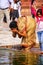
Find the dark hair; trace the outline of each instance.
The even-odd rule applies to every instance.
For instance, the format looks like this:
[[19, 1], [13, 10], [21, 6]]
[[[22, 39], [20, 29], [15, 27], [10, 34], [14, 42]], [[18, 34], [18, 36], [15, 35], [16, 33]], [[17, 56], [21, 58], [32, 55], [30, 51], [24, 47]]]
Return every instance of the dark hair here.
[[41, 16], [42, 14], [42, 9], [38, 9], [36, 14], [38, 17], [38, 13], [40, 13]]
[[12, 21], [9, 26], [11, 30], [12, 29], [14, 28], [18, 29], [17, 22], [16, 21]]
[[31, 5], [32, 5], [35, 0], [31, 0]]

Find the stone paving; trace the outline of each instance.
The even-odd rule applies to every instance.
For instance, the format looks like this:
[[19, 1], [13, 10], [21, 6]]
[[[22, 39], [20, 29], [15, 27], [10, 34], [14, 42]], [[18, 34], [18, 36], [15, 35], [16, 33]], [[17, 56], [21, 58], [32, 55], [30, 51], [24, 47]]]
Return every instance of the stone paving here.
[[17, 38], [19, 37], [17, 35], [15, 39], [12, 35], [12, 32], [10, 31], [2, 30], [4, 31], [0, 31], [0, 46], [7, 45], [13, 45], [20, 44], [21, 43], [21, 39]]
[[19, 44], [21, 43], [21, 39], [17, 38], [19, 37], [17, 35], [15, 39], [12, 35], [12, 32], [7, 29], [7, 24], [5, 23], [4, 22], [3, 29], [0, 28], [1, 29], [0, 32], [0, 46], [10, 45], [14, 45]]

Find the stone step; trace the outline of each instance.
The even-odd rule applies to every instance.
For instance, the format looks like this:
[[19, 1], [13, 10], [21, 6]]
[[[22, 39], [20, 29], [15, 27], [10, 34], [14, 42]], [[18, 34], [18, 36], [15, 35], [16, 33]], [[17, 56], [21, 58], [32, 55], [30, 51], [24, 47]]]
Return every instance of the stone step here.
[[3, 30], [4, 31], [0, 31], [0, 46], [10, 45], [14, 45], [19, 44], [21, 43], [21, 39], [17, 37], [19, 36], [17, 35], [15, 39], [12, 35], [12, 32], [11, 31], [7, 31]]

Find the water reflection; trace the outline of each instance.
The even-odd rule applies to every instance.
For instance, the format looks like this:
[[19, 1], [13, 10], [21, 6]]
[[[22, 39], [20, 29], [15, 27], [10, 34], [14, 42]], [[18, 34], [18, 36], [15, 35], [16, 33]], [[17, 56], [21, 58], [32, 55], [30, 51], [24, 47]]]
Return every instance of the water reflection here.
[[24, 51], [22, 50], [23, 51], [14, 50], [16, 51], [12, 50], [14, 51], [8, 50], [2, 49], [4, 50], [0, 50], [0, 65], [43, 65], [43, 55], [41, 55], [34, 53], [30, 51]]
[[43, 55], [40, 55], [39, 58], [38, 65], [43, 65]]
[[28, 52], [24, 51], [25, 52], [16, 52], [14, 57], [13, 60], [13, 65], [37, 65], [37, 63], [39, 55], [31, 53], [32, 52]]

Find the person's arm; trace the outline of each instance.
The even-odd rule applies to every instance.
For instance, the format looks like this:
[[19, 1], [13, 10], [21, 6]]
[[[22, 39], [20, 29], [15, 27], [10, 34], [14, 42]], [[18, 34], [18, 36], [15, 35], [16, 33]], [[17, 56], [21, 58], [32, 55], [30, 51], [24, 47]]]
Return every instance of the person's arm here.
[[12, 0], [8, 0], [10, 4], [14, 1]]
[[13, 12], [14, 10], [13, 5], [14, 7], [14, 2], [11, 3], [10, 11]]
[[24, 37], [26, 37], [26, 32], [24, 31], [23, 33], [19, 32], [17, 33], [20, 35]]
[[36, 10], [33, 6], [32, 4], [31, 6], [31, 15], [32, 13], [35, 17], [36, 15]]
[[31, 0], [31, 4], [32, 6], [35, 0]]
[[15, 32], [20, 35], [24, 37], [26, 37], [26, 31], [25, 31], [22, 33], [15, 29], [14, 29], [10, 31]]
[[42, 16], [43, 14], [43, 3], [41, 8], [42, 10]]
[[8, 0], [9, 4], [9, 9], [11, 9], [11, 5], [13, 2], [13, 0]]
[[36, 7], [35, 0], [32, 0], [31, 3], [31, 14], [35, 16], [34, 17], [36, 16]]

